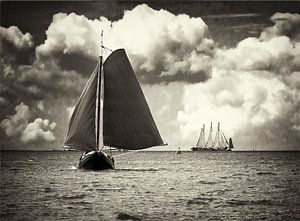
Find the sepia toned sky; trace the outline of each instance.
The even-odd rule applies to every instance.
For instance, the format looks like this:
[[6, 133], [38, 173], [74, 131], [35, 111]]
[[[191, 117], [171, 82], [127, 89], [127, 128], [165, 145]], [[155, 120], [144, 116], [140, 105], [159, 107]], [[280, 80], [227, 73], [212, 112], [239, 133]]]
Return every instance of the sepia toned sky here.
[[218, 121], [226, 137], [232, 137], [236, 150], [300, 150], [300, 19], [298, 2], [270, 1], [259, 2], [237, 1], [147, 1], [99, 1], [95, 2], [83, 1], [40, 1], [28, 2], [2, 1], [0, 35], [1, 43], [0, 96], [0, 148], [5, 149], [62, 149], [70, 115], [80, 93], [96, 64], [99, 54], [100, 32], [104, 29], [104, 45], [110, 49], [125, 48], [134, 68], [162, 137], [169, 146], [150, 148], [154, 150], [173, 150], [180, 147], [184, 150], [190, 149], [197, 141], [202, 124], [206, 124], [207, 130], [211, 121], [215, 131]]

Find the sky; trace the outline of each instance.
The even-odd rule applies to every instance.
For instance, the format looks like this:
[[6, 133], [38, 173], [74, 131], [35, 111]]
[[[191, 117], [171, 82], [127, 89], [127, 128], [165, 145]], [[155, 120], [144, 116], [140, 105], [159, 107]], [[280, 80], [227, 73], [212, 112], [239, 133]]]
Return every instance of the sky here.
[[1, 44], [0, 93], [0, 149], [35, 150], [62, 150], [70, 116], [83, 87], [96, 65], [99, 53], [100, 33], [104, 29], [104, 45], [111, 49], [124, 48], [133, 66], [161, 135], [168, 146], [151, 148], [151, 150], [174, 150], [180, 147], [184, 150], [188, 150], [196, 143], [203, 123], [208, 130], [211, 121], [215, 132], [218, 121], [227, 138], [232, 137], [236, 150], [300, 150], [300, 12], [299, 2], [273, 1], [143, 1], [69, 1], [63, 2], [29, 1], [1, 1], [1, 17], [0, 38]]

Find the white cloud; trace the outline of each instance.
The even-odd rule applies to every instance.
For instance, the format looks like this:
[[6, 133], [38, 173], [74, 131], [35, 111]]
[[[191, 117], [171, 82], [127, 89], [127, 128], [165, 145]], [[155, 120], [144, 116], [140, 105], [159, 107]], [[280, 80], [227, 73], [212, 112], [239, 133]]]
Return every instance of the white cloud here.
[[230, 69], [249, 70], [270, 70], [276, 74], [278, 73], [285, 74], [289, 74], [293, 68], [297, 65], [299, 57], [299, 48], [298, 44], [294, 44], [288, 37], [284, 36], [279, 36], [266, 41], [262, 41], [256, 38], [247, 38], [243, 40], [238, 44], [236, 48], [228, 49], [221, 49], [217, 50], [217, 59], [214, 64], [220, 68]]
[[19, 48], [29, 48], [33, 46], [33, 44], [32, 37], [30, 33], [27, 33], [23, 34], [18, 27], [14, 26], [10, 26], [9, 28], [1, 27], [0, 25], [0, 38], [10, 42], [11, 43], [16, 47]]
[[[166, 81], [189, 80], [188, 75], [198, 75], [197, 81], [203, 81], [210, 77], [211, 61], [214, 51], [214, 42], [208, 36], [208, 28], [201, 18], [192, 18], [185, 14], [176, 15], [164, 10], [155, 10], [144, 4], [136, 7], [130, 11], [125, 11], [123, 18], [112, 23], [102, 16], [99, 20], [90, 20], [86, 17], [77, 15], [74, 13], [69, 14], [61, 13], [54, 15], [53, 20], [46, 33], [48, 37], [43, 44], [37, 47], [36, 52], [38, 59], [49, 56], [53, 56], [57, 53], [67, 54], [74, 53], [80, 54], [97, 60], [99, 54], [100, 34], [101, 30], [104, 30], [104, 45], [109, 48], [114, 49], [125, 47], [138, 74], [143, 75], [142, 79], [149, 82], [154, 78], [154, 82], [161, 81]], [[199, 62], [205, 63], [206, 65], [198, 65]]]
[[0, 126], [5, 132], [7, 136], [12, 136], [19, 135], [25, 128], [27, 124], [30, 117], [30, 113], [29, 106], [28, 106], [23, 103], [21, 103], [15, 107], [16, 114], [10, 116], [6, 119], [2, 120]]
[[[277, 13], [270, 18], [275, 22], [274, 26], [265, 29], [259, 38], [247, 38], [239, 42], [235, 48], [217, 48], [213, 40], [209, 38], [208, 28], [201, 18], [193, 18], [186, 15], [176, 15], [164, 10], [155, 10], [144, 4], [125, 12], [123, 18], [112, 23], [105, 18], [92, 20], [74, 13], [69, 14], [61, 13], [56, 14], [46, 33], [47, 38], [44, 43], [36, 48], [37, 60], [31, 65], [15, 67], [9, 64], [3, 64], [3, 73], [15, 81], [11, 90], [21, 91], [37, 100], [44, 100], [33, 107], [52, 115], [50, 119], [60, 122], [57, 126], [60, 132], [65, 125], [60, 125], [63, 120], [71, 116], [74, 94], [79, 93], [86, 79], [75, 68], [71, 71], [63, 69], [64, 62], [75, 54], [90, 59], [97, 59], [99, 54], [100, 32], [104, 29], [104, 46], [113, 49], [124, 47], [142, 83], [150, 83], [142, 86], [153, 114], [164, 140], [172, 145], [172, 149], [184, 144], [187, 148], [194, 145], [203, 123], [220, 122], [225, 134], [238, 140], [237, 147], [242, 141], [241, 133], [249, 138], [245, 144], [251, 143], [254, 137], [259, 137], [265, 131], [269, 140], [264, 141], [263, 145], [272, 144], [279, 133], [285, 138], [287, 146], [292, 144], [282, 132], [283, 127], [298, 144], [300, 140], [299, 130], [300, 84], [299, 80], [300, 62], [300, 52], [298, 14]], [[55, 141], [54, 131], [56, 124], [33, 116], [36, 120], [28, 124], [29, 116], [20, 113], [26, 112], [26, 105], [20, 104], [16, 114], [9, 117], [1, 122], [1, 127], [9, 136], [22, 134], [23, 142]], [[5, 31], [5, 40], [13, 33], [17, 40], [12, 41], [16, 47], [29, 47], [32, 41], [30, 33], [23, 34], [17, 27]], [[55, 106], [53, 98], [61, 98], [62, 107]], [[64, 112], [55, 119], [54, 115]], [[4, 102], [8, 98], [4, 97], [0, 101]]]
[[72, 13], [68, 15], [64, 13], [58, 13], [53, 16], [53, 20], [46, 32], [47, 38], [44, 43], [36, 48], [37, 57], [50, 55], [56, 52], [62, 52], [63, 54], [78, 53], [91, 57], [97, 58], [99, 53], [99, 49], [100, 33], [104, 23], [110, 24], [108, 22], [105, 18], [102, 22], [98, 20], [88, 20], [85, 16]]
[[33, 142], [38, 141], [42, 141], [40, 140], [51, 142], [55, 141], [56, 139], [53, 133], [54, 128], [55, 130], [56, 124], [55, 122], [50, 123], [48, 119], [44, 119], [38, 118], [32, 122], [28, 124], [22, 133], [21, 138], [21, 140], [25, 143]]
[[226, 72], [214, 69], [213, 74], [214, 77], [205, 84], [186, 85], [183, 99], [184, 109], [178, 113], [177, 119], [181, 125], [182, 138], [190, 141], [194, 136], [194, 141], [201, 127], [202, 123], [208, 124], [213, 121], [216, 128], [217, 122], [221, 122], [221, 126], [224, 132], [229, 136], [233, 136], [238, 132], [244, 128], [262, 126], [263, 124], [280, 116], [289, 103], [284, 101], [284, 96], [283, 92], [289, 93], [288, 87], [282, 82], [275, 78], [270, 79], [267, 72], [264, 76], [251, 74], [251, 72], [238, 72], [234, 71]]
[[[181, 137], [192, 145], [191, 140], [195, 142], [203, 122], [208, 125], [211, 121], [216, 123], [220, 122], [224, 132], [229, 136], [233, 136], [242, 146], [238, 147], [240, 149], [247, 148], [254, 143], [257, 145], [273, 147], [292, 148], [299, 144], [300, 136], [298, 131], [300, 123], [299, 118], [300, 97], [299, 66], [300, 55], [299, 52], [299, 43], [294, 35], [284, 36], [284, 33], [290, 33], [297, 19], [289, 24], [290, 19], [285, 19], [283, 24], [279, 27], [279, 20], [276, 20], [276, 24], [272, 27], [268, 28], [263, 32], [268, 32], [268, 37], [254, 38], [247, 38], [239, 42], [235, 48], [225, 49], [217, 49], [215, 58], [213, 71], [211, 79], [205, 83], [201, 83], [185, 86], [183, 98], [184, 109], [178, 113], [177, 119], [180, 124]], [[291, 136], [293, 139], [283, 139], [282, 137]], [[272, 17], [279, 19], [279, 14], [276, 14]], [[293, 15], [298, 18], [299, 15]]]

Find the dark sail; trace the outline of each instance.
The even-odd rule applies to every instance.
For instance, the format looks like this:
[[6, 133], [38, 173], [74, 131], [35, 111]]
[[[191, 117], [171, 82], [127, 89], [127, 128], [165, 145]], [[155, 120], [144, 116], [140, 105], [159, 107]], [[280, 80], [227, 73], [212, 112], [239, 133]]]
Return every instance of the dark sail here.
[[104, 145], [119, 148], [132, 150], [141, 149], [153, 146], [163, 145], [163, 142], [152, 116], [151, 113], [133, 69], [125, 52], [122, 48], [112, 53], [103, 64], [104, 80], [104, 96], [103, 119], [103, 141]]
[[96, 126], [95, 122], [96, 114], [96, 104], [97, 84], [97, 80], [99, 69], [99, 63], [95, 69], [82, 92], [80, 97], [71, 117], [69, 125], [69, 129], [64, 143], [66, 146], [80, 150], [96, 150]]
[[229, 138], [229, 149], [233, 149], [234, 148], [232, 140], [232, 138]]

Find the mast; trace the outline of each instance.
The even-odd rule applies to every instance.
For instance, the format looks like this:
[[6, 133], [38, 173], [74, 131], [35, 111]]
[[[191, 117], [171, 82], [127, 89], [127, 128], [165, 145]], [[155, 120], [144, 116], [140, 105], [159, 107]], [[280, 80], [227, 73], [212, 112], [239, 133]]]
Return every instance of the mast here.
[[218, 122], [218, 125], [216, 134], [215, 139], [213, 145], [215, 147], [218, 149], [221, 148], [220, 141], [220, 122]]
[[205, 146], [205, 124], [203, 124], [203, 128], [201, 129], [203, 129], [203, 133], [202, 144], [201, 143], [203, 149]]
[[199, 137], [196, 144], [196, 147], [199, 147], [200, 142], [201, 142], [202, 130], [201, 128], [201, 131], [199, 135]]
[[[100, 137], [101, 119], [101, 86], [102, 72], [103, 54], [103, 29], [101, 32], [100, 52], [99, 61], [99, 67], [97, 81], [97, 108], [96, 127], [96, 148], [99, 150], [103, 145], [103, 142], [100, 142]], [[100, 145], [101, 147], [99, 147]]]
[[211, 121], [210, 131], [209, 132], [208, 139], [205, 146], [209, 148], [213, 148], [213, 143], [212, 138], [213, 140], [212, 135], [212, 123]]

